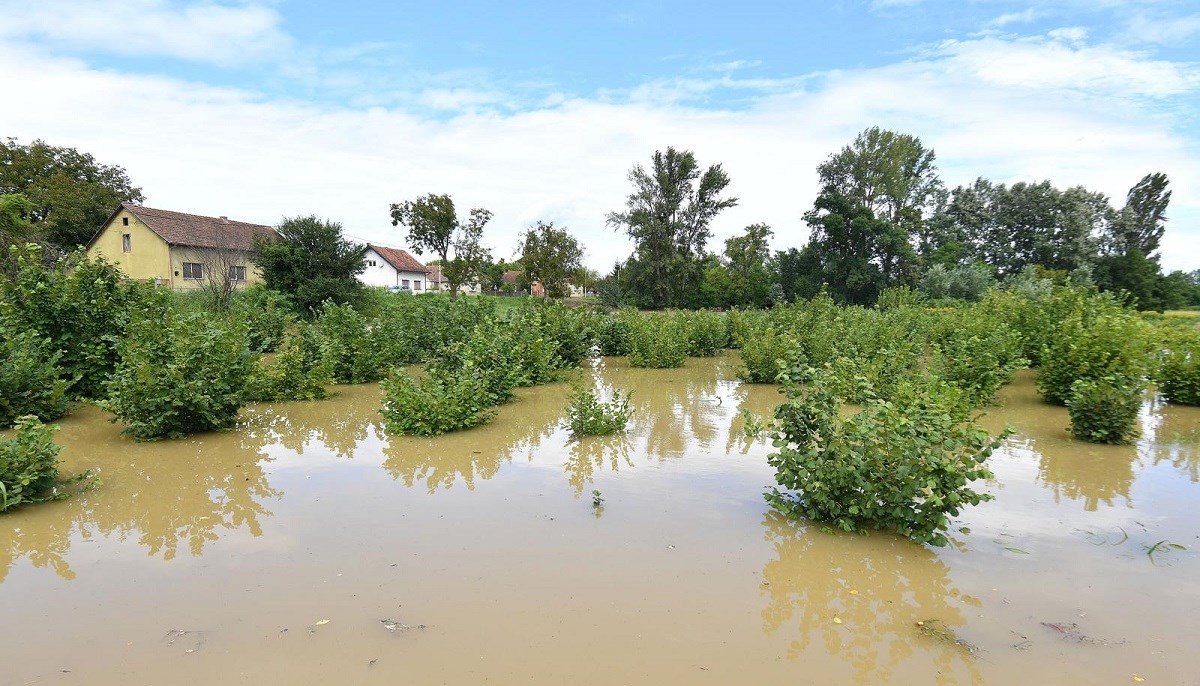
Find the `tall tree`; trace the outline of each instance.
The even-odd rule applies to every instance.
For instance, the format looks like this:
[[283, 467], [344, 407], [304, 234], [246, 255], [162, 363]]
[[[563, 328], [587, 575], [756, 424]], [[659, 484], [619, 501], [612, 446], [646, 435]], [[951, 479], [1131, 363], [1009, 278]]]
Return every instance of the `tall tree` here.
[[607, 219], [608, 225], [624, 230], [636, 244], [635, 257], [628, 265], [629, 283], [637, 293], [642, 305], [655, 308], [684, 305], [702, 280], [701, 259], [711, 232], [709, 225], [718, 213], [737, 204], [737, 198], [720, 197], [730, 181], [720, 164], [712, 165], [702, 173], [693, 153], [669, 147], [666, 152], [655, 151], [649, 171], [639, 164], [628, 173], [635, 190], [627, 198], [625, 212], [611, 212]]
[[463, 222], [458, 219], [453, 201], [449, 195], [428, 194], [415, 200], [390, 204], [393, 225], [408, 228], [407, 243], [418, 255], [428, 250], [436, 254], [441, 261], [442, 274], [449, 283], [451, 298], [455, 300], [461, 285], [481, 280], [485, 268], [490, 261], [490, 252], [480, 244], [483, 229], [493, 215], [489, 210], [477, 208], [472, 209], [468, 220]]
[[853, 203], [868, 207], [877, 218], [899, 224], [919, 222], [942, 186], [935, 167], [935, 151], [924, 147], [919, 138], [872, 126], [859, 133], [852, 144], [844, 147], [817, 167], [824, 190], [843, 195]]
[[521, 237], [521, 260], [528, 278], [532, 281], [536, 280], [541, 282], [547, 297], [562, 298], [570, 295], [570, 284], [582, 268], [583, 251], [576, 239], [564, 229], [554, 227], [553, 223], [540, 222], [526, 230]]
[[773, 233], [767, 224], [754, 224], [746, 227], [743, 235], [731, 237], [726, 240], [724, 254], [729, 280], [729, 284], [726, 299], [729, 305], [762, 307], [767, 304], [774, 279], [772, 273], [767, 267], [770, 255], [768, 242]]
[[277, 228], [280, 237], [279, 241], [261, 241], [257, 242], [250, 258], [262, 271], [267, 287], [288, 294], [301, 314], [311, 317], [325, 299], [338, 303], [354, 302], [362, 293], [362, 283], [355, 277], [365, 269], [364, 257], [367, 249], [343, 238], [341, 223], [310, 217], [285, 218]]
[[1172, 193], [1167, 187], [1170, 182], [1164, 173], [1152, 173], [1145, 176], [1128, 191], [1126, 203], [1112, 225], [1109, 250], [1112, 254], [1123, 254], [1135, 249], [1148, 258], [1152, 258], [1157, 250], [1165, 230], [1166, 212]]
[[38, 139], [25, 146], [11, 138], [0, 140], [0, 195], [18, 193], [24, 195], [31, 205], [26, 216], [48, 241], [67, 249], [86, 244], [121, 202], [141, 203], [144, 199], [141, 189], [134, 186], [123, 167], [98, 163], [90, 154], [82, 153], [73, 148], [52, 146]]

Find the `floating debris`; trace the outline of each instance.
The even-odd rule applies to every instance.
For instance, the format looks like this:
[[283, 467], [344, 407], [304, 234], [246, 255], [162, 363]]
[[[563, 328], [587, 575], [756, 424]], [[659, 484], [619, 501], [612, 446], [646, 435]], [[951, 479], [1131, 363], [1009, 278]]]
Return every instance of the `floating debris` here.
[[1107, 646], [1125, 644], [1124, 640], [1117, 642], [1113, 642], [1103, 639], [1097, 639], [1084, 634], [1076, 623], [1072, 622], [1041, 622], [1041, 625], [1058, 632], [1065, 640], [1081, 644]]
[[423, 630], [427, 628], [427, 625], [423, 624], [414, 625], [407, 625], [391, 619], [382, 619], [380, 621], [384, 628], [393, 633], [402, 633], [414, 630]]
[[973, 656], [981, 650], [975, 645], [960, 638], [939, 619], [928, 619], [915, 622], [915, 626], [921, 634], [943, 642], [955, 645], [961, 648]]

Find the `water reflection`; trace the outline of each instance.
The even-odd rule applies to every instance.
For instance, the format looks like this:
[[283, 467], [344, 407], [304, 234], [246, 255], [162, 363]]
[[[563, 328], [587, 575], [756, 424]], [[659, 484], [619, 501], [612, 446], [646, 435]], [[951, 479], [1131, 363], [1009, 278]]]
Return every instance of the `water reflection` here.
[[594, 473], [607, 468], [615, 474], [623, 464], [631, 469], [634, 465], [631, 455], [631, 443], [626, 435], [602, 437], [589, 437], [573, 441], [570, 447], [569, 456], [564, 466], [568, 482], [573, 487], [576, 497], [583, 493], [584, 488], [592, 482]]
[[1116, 507], [1121, 500], [1126, 507], [1131, 507], [1130, 490], [1135, 478], [1134, 464], [1139, 454], [1135, 446], [1118, 446], [1096, 445], [1070, 439], [1036, 441], [1026, 440], [1013, 443], [1014, 449], [1035, 451], [1039, 454], [1038, 479], [1049, 487], [1058, 503], [1063, 498], [1082, 501], [1085, 511], [1095, 512], [1101, 503], [1108, 507]]
[[[259, 422], [263, 429], [270, 432], [276, 444], [299, 455], [315, 441], [318, 449], [323, 448], [339, 458], [352, 458], [358, 445], [368, 438], [372, 429], [378, 430], [381, 424], [380, 409], [382, 394], [377, 384], [339, 387], [334, 393], [334, 397], [326, 401], [288, 403], [263, 407], [276, 409], [262, 413]], [[331, 412], [331, 407], [336, 407], [336, 412]]]
[[203, 435], [188, 440], [138, 444], [116, 434], [120, 430], [104, 421], [99, 410], [85, 407], [63, 425], [58, 440], [88, 454], [71, 458], [75, 464], [102, 464], [103, 486], [65, 501], [27, 508], [5, 517], [5, 525], [13, 525], [0, 542], [0, 582], [17, 559], [28, 558], [35, 567], [49, 567], [66, 580], [76, 578], [67, 559], [72, 546], [82, 542], [99, 542], [103, 539], [133, 540], [151, 556], [171, 561], [183, 550], [196, 557], [224, 531], [244, 529], [256, 537], [262, 534], [261, 520], [271, 515], [263, 502], [283, 494], [270, 486], [262, 463], [269, 460], [262, 447], [273, 440], [272, 432], [252, 427], [236, 433]]
[[736, 403], [726, 404], [725, 397], [734, 385], [714, 375], [711, 360], [689, 360], [685, 367], [677, 369], [627, 371], [618, 367], [609, 377], [616, 386], [632, 393], [631, 403], [634, 411], [629, 433], [644, 438], [644, 453], [662, 459], [681, 457], [690, 449], [711, 449], [722, 424], [728, 421]]
[[[982, 677], [969, 648], [954, 642], [953, 634], [966, 624], [960, 606], [980, 607], [980, 600], [963, 594], [950, 583], [948, 567], [930, 550], [901, 539], [878, 534], [867, 537], [813, 532], [771, 511], [763, 517], [764, 537], [774, 548], [775, 558], [763, 567], [761, 592], [768, 601], [761, 614], [765, 633], [793, 636], [786, 653], [791, 660], [803, 659], [815, 641], [828, 653], [851, 666], [856, 684], [910, 683], [961, 683], [960, 674], [972, 683], [981, 683]], [[915, 622], [931, 622], [947, 631], [941, 638], [923, 633]]]
[[1147, 433], [1139, 444], [1139, 452], [1155, 465], [1168, 464], [1188, 478], [1191, 483], [1200, 483], [1200, 407], [1192, 407], [1169, 405], [1156, 398], [1153, 402], [1153, 408], [1158, 418], [1152, 434]]

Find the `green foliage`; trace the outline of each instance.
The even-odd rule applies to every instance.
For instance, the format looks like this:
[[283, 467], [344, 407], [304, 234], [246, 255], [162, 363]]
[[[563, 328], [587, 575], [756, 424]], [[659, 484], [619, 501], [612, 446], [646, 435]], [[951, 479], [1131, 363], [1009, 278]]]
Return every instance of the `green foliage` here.
[[729, 345], [729, 326], [726, 316], [720, 313], [700, 310], [700, 311], [681, 313], [675, 316], [682, 317], [685, 321], [688, 332], [688, 348], [687, 355], [695, 357], [709, 357], [717, 355]]
[[871, 528], [898, 533], [918, 542], [939, 546], [946, 545], [950, 518], [966, 507], [991, 498], [970, 488], [973, 481], [992, 477], [984, 463], [1002, 440], [972, 426], [959, 390], [935, 380], [907, 379], [896, 387], [889, 401], [864, 392], [861, 411], [848, 416], [840, 412], [841, 399], [833, 389], [846, 385], [830, 376], [832, 372], [799, 365], [783, 375], [789, 400], [776, 410], [777, 430], [775, 444], [780, 450], [768, 457], [780, 486], [765, 495], [769, 503], [784, 514], [830, 523], [845, 531], [862, 531]]
[[148, 296], [150, 286], [125, 282], [118, 268], [102, 259], [91, 260], [81, 251], [72, 254], [51, 268], [42, 267], [40, 249], [29, 245], [14, 249], [20, 268], [14, 280], [0, 279], [0, 317], [13, 329], [34, 332], [62, 354], [58, 362], [71, 397], [103, 398], [105, 385], [117, 362], [117, 347], [124, 335], [131, 311], [138, 309]]
[[[51, 242], [68, 250], [87, 244], [97, 230], [122, 202], [141, 203], [144, 199], [141, 189], [134, 186], [122, 166], [99, 164], [91, 155], [72, 148], [53, 146], [39, 140], [23, 146], [12, 138], [0, 140], [0, 195], [21, 193], [30, 205], [26, 214], [34, 228]], [[7, 249], [9, 245], [3, 244], [0, 250]]]
[[56, 499], [62, 496], [55, 491], [55, 486], [59, 479], [58, 468], [58, 455], [60, 448], [53, 441], [53, 434], [57, 426], [42, 424], [36, 417], [27, 415], [16, 419], [15, 437], [11, 439], [0, 439], [0, 512], [8, 511], [22, 504]]
[[609, 225], [624, 230], [635, 243], [636, 257], [627, 262], [625, 277], [640, 306], [655, 309], [687, 306], [702, 280], [700, 260], [711, 232], [709, 224], [718, 213], [737, 204], [737, 199], [720, 197], [731, 180], [720, 165], [714, 165], [702, 172], [692, 152], [668, 147], [667, 152], [655, 151], [649, 171], [638, 164], [628, 173], [635, 190], [627, 197], [625, 212], [611, 212], [606, 220]]
[[1042, 365], [1037, 377], [1037, 384], [1045, 402], [1064, 406], [1071, 395], [1075, 381], [1115, 377], [1132, 381], [1142, 378], [1149, 371], [1150, 355], [1149, 338], [1146, 325], [1134, 314], [1093, 299], [1079, 302], [1077, 309], [1060, 323], [1054, 331], [1054, 338], [1043, 348]]
[[527, 299], [511, 314], [510, 320], [519, 334], [518, 345], [541, 337], [552, 353], [550, 364], [552, 370], [560, 370], [573, 368], [592, 355], [593, 340], [592, 319], [586, 312], [568, 308], [559, 303]]
[[166, 310], [161, 312], [147, 312], [131, 323], [128, 337], [121, 342], [119, 363], [109, 384], [108, 399], [101, 404], [115, 415], [113, 420], [125, 424], [123, 432], [141, 440], [182, 437], [192, 433], [232, 428], [246, 397], [246, 389], [254, 364], [253, 354], [247, 348], [245, 330], [238, 326], [222, 326], [201, 315], [178, 315]]
[[332, 362], [321, 339], [313, 325], [302, 323], [285, 340], [282, 351], [269, 361], [265, 358], [259, 360], [248, 383], [247, 401], [316, 400], [328, 397], [327, 386], [333, 383]]
[[364, 256], [367, 248], [343, 238], [341, 224], [311, 216], [292, 218], [285, 218], [277, 228], [280, 239], [275, 241], [261, 241], [256, 244], [250, 259], [261, 269], [267, 288], [281, 293], [287, 293], [298, 313], [305, 317], [315, 316], [321, 304], [327, 300], [340, 304], [357, 302], [362, 296], [364, 288], [355, 276], [365, 269]]
[[741, 341], [741, 359], [744, 367], [738, 376], [751, 383], [777, 383], [776, 378], [785, 366], [794, 362], [799, 351], [799, 343], [794, 335], [777, 331], [775, 327], [764, 321], [757, 329], [750, 331], [739, 337]]
[[248, 345], [252, 352], [275, 352], [283, 340], [285, 331], [294, 320], [293, 307], [286, 295], [269, 289], [260, 283], [234, 294], [231, 310], [232, 315], [245, 323], [248, 333]]
[[541, 282], [547, 296], [551, 298], [564, 298], [569, 296], [571, 281], [582, 267], [583, 250], [578, 241], [564, 229], [554, 227], [553, 223], [544, 223], [540, 221], [521, 235], [521, 263], [528, 279]]
[[449, 380], [471, 377], [478, 388], [476, 401], [483, 406], [494, 406], [511, 400], [515, 387], [533, 384], [535, 376], [541, 383], [543, 377], [551, 374], [551, 352], [545, 345], [532, 345], [529, 340], [539, 341], [535, 332], [527, 332], [523, 346], [518, 350], [518, 337], [514, 328], [502, 323], [493, 321], [480, 324], [466, 341], [447, 346], [427, 365], [430, 377]]
[[453, 376], [435, 372], [414, 378], [406, 369], [396, 369], [381, 383], [385, 394], [381, 412], [384, 418], [385, 431], [392, 434], [433, 436], [474, 427], [489, 422], [496, 412], [484, 399], [486, 395], [482, 378], [469, 374]]
[[570, 394], [566, 426], [575, 437], [610, 435], [623, 432], [633, 412], [630, 406], [630, 394], [623, 394], [619, 391], [613, 391], [611, 400], [601, 401], [592, 389], [575, 387]]
[[429, 194], [412, 201], [390, 204], [392, 224], [407, 227], [406, 243], [419, 255], [428, 250], [433, 252], [440, 261], [442, 273], [449, 285], [451, 299], [456, 299], [461, 285], [481, 280], [485, 267], [491, 260], [489, 252], [480, 243], [484, 226], [491, 220], [492, 213], [486, 209], [476, 208], [471, 210], [469, 220], [463, 222], [458, 219], [453, 201], [448, 195]]
[[33, 415], [43, 421], [57, 419], [66, 413], [68, 405], [66, 394], [67, 384], [62, 378], [58, 364], [60, 353], [52, 349], [49, 342], [30, 331], [10, 330], [0, 322], [0, 428], [9, 428], [21, 415]]
[[969, 265], [950, 267], [940, 264], [933, 264], [922, 276], [917, 289], [930, 300], [961, 300], [973, 302], [980, 300], [995, 282], [991, 269], [980, 262]]
[[1160, 390], [1170, 403], [1195, 406], [1200, 405], [1200, 330], [1188, 330], [1172, 332], [1166, 341], [1166, 347], [1157, 376]]
[[727, 264], [728, 284], [723, 294], [721, 305], [745, 307], [765, 307], [771, 298], [771, 287], [777, 284], [768, 266], [770, 256], [769, 249], [769, 240], [773, 233], [767, 224], [755, 224], [746, 227], [744, 235], [732, 237], [726, 240], [724, 254]]
[[630, 307], [616, 312], [598, 312], [592, 315], [591, 329], [602, 356], [626, 356], [630, 353], [632, 333], [634, 324], [638, 317], [638, 312]]
[[329, 361], [333, 378], [337, 383], [354, 384], [380, 380], [383, 374], [383, 362], [380, 348], [385, 339], [374, 332], [369, 319], [349, 304], [337, 305], [327, 301], [320, 309], [320, 313], [315, 322], [316, 329], [323, 342], [325, 354]]
[[628, 357], [630, 365], [634, 367], [665, 368], [682, 367], [688, 355], [689, 343], [689, 332], [684, 318], [670, 314], [646, 314], [633, 321], [630, 334], [630, 350]]
[[1117, 376], [1107, 376], [1099, 378], [1082, 378], [1073, 383], [1067, 403], [1071, 424], [1071, 432], [1076, 438], [1093, 443], [1126, 444], [1138, 435], [1137, 418], [1145, 385], [1141, 380]]
[[1015, 371], [1029, 364], [1022, 354], [1022, 342], [1019, 334], [1002, 321], [992, 318], [984, 307], [973, 306], [957, 308], [941, 312], [932, 324], [929, 337], [934, 353], [933, 367], [941, 378], [961, 388], [965, 394], [965, 399], [973, 408], [990, 404], [1001, 387], [1011, 382]]

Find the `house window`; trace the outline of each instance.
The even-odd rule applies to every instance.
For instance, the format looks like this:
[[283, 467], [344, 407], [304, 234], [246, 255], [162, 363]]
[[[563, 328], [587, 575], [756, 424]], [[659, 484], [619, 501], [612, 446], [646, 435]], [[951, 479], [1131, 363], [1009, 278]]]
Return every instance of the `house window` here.
[[183, 262], [183, 278], [188, 279], [199, 280], [203, 278], [203, 265], [199, 263]]
[[246, 266], [230, 266], [230, 280], [234, 282], [246, 282]]
[[405, 288], [409, 288], [410, 286], [410, 280], [408, 279], [402, 279], [402, 287]]
[[377, 264], [376, 260], [367, 260], [367, 265], [371, 267], [373, 267], [377, 266]]
[[131, 234], [125, 232], [122, 236], [122, 244], [123, 252], [127, 253], [131, 252]]
[[422, 290], [422, 282], [419, 280], [414, 280], [413, 283], [413, 290]]
[[127, 217], [122, 217], [122, 222], [124, 226], [128, 226], [129, 224], [129, 218]]

